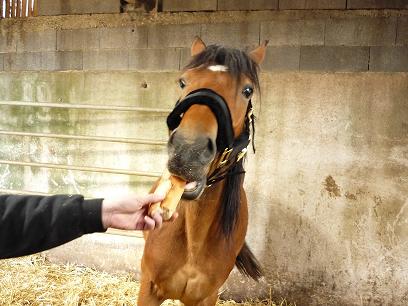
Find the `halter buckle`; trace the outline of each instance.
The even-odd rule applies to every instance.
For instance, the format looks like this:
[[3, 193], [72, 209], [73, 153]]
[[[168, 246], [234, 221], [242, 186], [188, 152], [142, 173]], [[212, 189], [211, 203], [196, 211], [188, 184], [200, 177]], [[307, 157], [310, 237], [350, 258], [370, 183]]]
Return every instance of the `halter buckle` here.
[[220, 160], [219, 165], [218, 163], [218, 167], [220, 167], [226, 164], [227, 163], [230, 156], [233, 150], [232, 148], [230, 149], [226, 148], [222, 154]]
[[246, 155], [248, 150], [246, 149], [248, 148], [245, 148], [240, 151], [242, 152], [239, 152], [237, 158], [237, 162], [239, 161]]

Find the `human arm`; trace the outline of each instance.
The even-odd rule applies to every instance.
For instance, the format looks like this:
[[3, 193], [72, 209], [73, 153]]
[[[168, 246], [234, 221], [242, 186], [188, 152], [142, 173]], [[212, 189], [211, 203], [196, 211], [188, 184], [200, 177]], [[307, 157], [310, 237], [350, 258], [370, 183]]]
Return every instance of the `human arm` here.
[[69, 195], [43, 196], [0, 195], [0, 258], [7, 258], [21, 256], [36, 253], [63, 244], [88, 233], [105, 231], [101, 219], [101, 207], [102, 199], [85, 200], [82, 196], [78, 195], [68, 196]]
[[147, 216], [147, 210], [150, 203], [162, 200], [162, 197], [155, 195], [148, 195], [144, 197], [126, 196], [109, 199], [100, 199], [86, 200], [80, 195], [31, 196], [9, 195], [0, 195], [0, 259], [28, 255], [58, 246], [86, 234], [96, 232], [103, 232], [109, 227], [130, 230], [149, 230], [161, 226], [162, 219], [159, 214], [151, 218]]

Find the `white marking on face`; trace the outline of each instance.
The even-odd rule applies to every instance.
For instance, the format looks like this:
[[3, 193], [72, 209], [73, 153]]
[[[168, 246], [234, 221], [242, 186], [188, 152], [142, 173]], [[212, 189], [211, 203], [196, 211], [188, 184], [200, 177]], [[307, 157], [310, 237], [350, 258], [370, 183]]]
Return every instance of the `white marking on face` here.
[[227, 67], [223, 65], [211, 65], [213, 66], [208, 66], [208, 69], [215, 72], [224, 72], [228, 71], [228, 67]]

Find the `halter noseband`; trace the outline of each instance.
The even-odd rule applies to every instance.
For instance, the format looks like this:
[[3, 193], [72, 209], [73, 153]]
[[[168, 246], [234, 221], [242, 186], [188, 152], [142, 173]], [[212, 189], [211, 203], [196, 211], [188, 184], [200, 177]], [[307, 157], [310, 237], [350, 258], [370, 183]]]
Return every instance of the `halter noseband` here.
[[218, 125], [218, 132], [216, 141], [217, 147], [217, 151], [221, 154], [214, 169], [211, 174], [207, 177], [207, 187], [223, 179], [229, 175], [234, 175], [243, 173], [244, 172], [236, 173], [230, 172], [234, 165], [238, 162], [246, 155], [248, 146], [251, 141], [250, 132], [250, 128], [251, 122], [253, 127], [253, 121], [254, 117], [252, 109], [252, 104], [250, 99], [247, 107], [244, 131], [234, 140], [234, 134], [231, 115], [229, 108], [224, 98], [210, 89], [203, 88], [190, 92], [183, 100], [178, 100], [174, 109], [167, 117], [167, 123], [169, 130], [173, 130], [178, 127], [182, 119], [183, 114], [194, 104], [204, 105], [208, 106], [215, 115]]

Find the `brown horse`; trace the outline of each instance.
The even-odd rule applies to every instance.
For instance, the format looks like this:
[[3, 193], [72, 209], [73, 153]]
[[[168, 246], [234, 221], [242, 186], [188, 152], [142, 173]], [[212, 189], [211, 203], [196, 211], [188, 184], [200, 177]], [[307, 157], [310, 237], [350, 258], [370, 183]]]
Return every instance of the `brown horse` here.
[[245, 242], [248, 219], [247, 201], [243, 185], [244, 174], [243, 165], [243, 158], [251, 141], [250, 131], [254, 132], [251, 98], [255, 89], [259, 91], [258, 68], [265, 55], [267, 41], [248, 54], [242, 51], [213, 45], [207, 47], [198, 37], [191, 47], [192, 58], [178, 81], [182, 96], [166, 121], [171, 132], [168, 143], [168, 168], [170, 172], [188, 182], [178, 208], [179, 216], [175, 221], [164, 224], [162, 228], [151, 232], [147, 235], [142, 262], [141, 286], [138, 303], [139, 306], [147, 306], [159, 305], [166, 299], [177, 299], [187, 305], [215, 305], [218, 297], [218, 291], [229, 275], [235, 264], [243, 274], [258, 280], [261, 275], [259, 264]]

